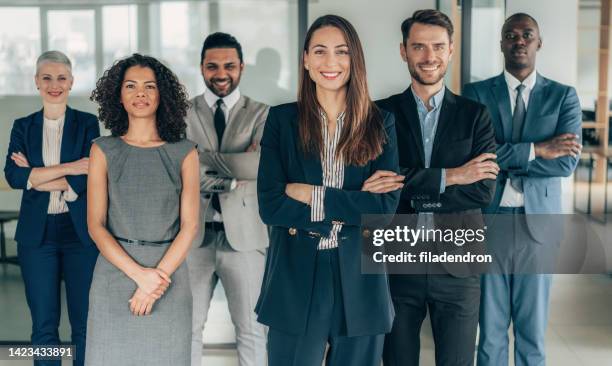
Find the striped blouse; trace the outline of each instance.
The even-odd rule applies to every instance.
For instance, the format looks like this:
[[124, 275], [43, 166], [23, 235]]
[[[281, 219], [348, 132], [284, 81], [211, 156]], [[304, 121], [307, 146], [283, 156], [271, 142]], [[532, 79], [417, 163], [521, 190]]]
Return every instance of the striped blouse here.
[[[43, 131], [43, 139], [42, 154], [44, 166], [48, 167], [60, 164], [60, 156], [65, 115], [56, 120], [44, 118]], [[51, 191], [47, 214], [55, 214], [64, 213], [69, 211], [66, 201], [70, 202], [76, 200], [79, 196], [69, 187], [69, 191]], [[33, 188], [28, 180], [27, 189]]]
[[[325, 214], [324, 205], [325, 187], [342, 188], [344, 179], [344, 163], [341, 156], [336, 157], [337, 146], [341, 135], [344, 121], [345, 113], [341, 113], [337, 118], [337, 125], [332, 137], [328, 130], [326, 114], [321, 110], [322, 131], [323, 139], [323, 150], [321, 158], [322, 172], [322, 186], [315, 186], [312, 194], [311, 221], [316, 222], [324, 220]], [[332, 249], [338, 247], [338, 234], [342, 228], [342, 224], [333, 224], [330, 236], [321, 238], [318, 245], [318, 250]]]

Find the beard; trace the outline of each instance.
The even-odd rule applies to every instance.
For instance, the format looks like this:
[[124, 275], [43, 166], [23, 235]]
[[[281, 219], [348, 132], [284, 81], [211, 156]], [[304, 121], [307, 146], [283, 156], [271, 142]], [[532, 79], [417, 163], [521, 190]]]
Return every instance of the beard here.
[[[205, 78], [205, 84], [216, 96], [220, 97], [224, 97], [232, 93], [237, 87], [239, 83], [239, 79], [235, 80], [229, 77], [222, 79], [214, 78], [207, 80]], [[216, 84], [219, 82], [223, 82], [227, 80], [227, 86], [220, 87]]]
[[412, 66], [409, 62], [408, 66], [410, 75], [413, 78], [419, 83], [423, 85], [434, 85], [444, 78], [446, 72], [446, 68], [443, 69], [441, 64], [438, 75], [433, 78], [435, 79], [425, 80], [425, 78], [419, 74], [419, 72], [416, 67]]

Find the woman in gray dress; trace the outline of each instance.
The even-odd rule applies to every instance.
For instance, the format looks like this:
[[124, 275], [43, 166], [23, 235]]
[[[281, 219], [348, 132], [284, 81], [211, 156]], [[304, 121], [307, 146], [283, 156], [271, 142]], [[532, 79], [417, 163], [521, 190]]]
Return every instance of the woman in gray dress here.
[[91, 289], [87, 337], [86, 365], [90, 366], [149, 365], [190, 365], [192, 299], [184, 260], [197, 231], [199, 218], [199, 168], [195, 144], [184, 139], [185, 125], [183, 120], [187, 106], [186, 94], [173, 73], [154, 58], [135, 54], [115, 63], [98, 82], [91, 98], [99, 104], [99, 116], [112, 135], [96, 139], [91, 149], [88, 185], [88, 225], [90, 234], [101, 253], [95, 267]]

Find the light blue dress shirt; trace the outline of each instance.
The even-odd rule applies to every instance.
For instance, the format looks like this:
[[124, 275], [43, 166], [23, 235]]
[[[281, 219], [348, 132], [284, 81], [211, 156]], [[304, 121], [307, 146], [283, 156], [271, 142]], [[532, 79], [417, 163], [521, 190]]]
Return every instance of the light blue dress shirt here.
[[[432, 151], [437, 127], [445, 91], [445, 87], [442, 87], [442, 89], [430, 98], [430, 103], [433, 108], [429, 111], [425, 104], [412, 89], [412, 93], [416, 102], [420, 125], [425, 159], [425, 169], [430, 167]], [[446, 184], [446, 170], [442, 168], [440, 188], [440, 193], [444, 193]]]

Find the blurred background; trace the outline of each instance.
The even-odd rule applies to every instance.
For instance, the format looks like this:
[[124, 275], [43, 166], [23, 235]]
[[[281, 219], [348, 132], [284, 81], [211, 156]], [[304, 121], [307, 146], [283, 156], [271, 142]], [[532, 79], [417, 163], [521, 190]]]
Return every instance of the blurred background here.
[[[96, 113], [96, 107], [88, 98], [97, 80], [114, 61], [135, 52], [148, 54], [160, 59], [176, 73], [192, 97], [204, 92], [204, 85], [199, 71], [200, 51], [204, 38], [213, 31], [229, 32], [241, 42], [246, 66], [240, 87], [243, 94], [272, 105], [295, 100], [298, 74], [298, 64], [304, 35], [309, 24], [320, 15], [332, 13], [346, 17], [357, 29], [365, 50], [370, 90], [373, 100], [407, 89], [410, 80], [407, 68], [399, 56], [400, 23], [417, 9], [436, 8], [450, 16], [455, 26], [455, 54], [447, 76], [447, 86], [459, 94], [462, 84], [492, 77], [502, 72], [503, 61], [499, 46], [501, 26], [506, 17], [517, 12], [527, 12], [540, 23], [543, 47], [538, 56], [537, 70], [545, 76], [576, 88], [583, 108], [585, 146], [577, 173], [564, 181], [564, 212], [583, 215], [592, 221], [603, 241], [607, 243], [609, 193], [610, 89], [610, 0], [350, 0], [212, 0], [208, 1], [34, 0], [0, 0], [0, 151], [6, 152], [13, 120], [41, 108], [40, 100], [34, 84], [35, 60], [41, 52], [54, 49], [62, 51], [72, 59], [75, 80], [69, 103], [72, 107]], [[549, 365], [612, 365], [612, 277], [603, 273], [595, 275], [557, 275], [554, 281], [547, 348]], [[29, 340], [31, 325], [19, 268], [14, 259], [16, 248], [13, 236], [21, 192], [11, 190], [0, 177], [0, 345]], [[234, 334], [222, 287], [217, 287], [204, 336], [204, 365], [237, 365], [234, 344]], [[422, 365], [434, 365], [431, 329], [425, 325], [422, 336]], [[64, 340], [68, 339], [67, 317], [64, 312], [61, 331]], [[609, 271], [612, 267], [612, 253], [604, 250], [603, 255]]]

